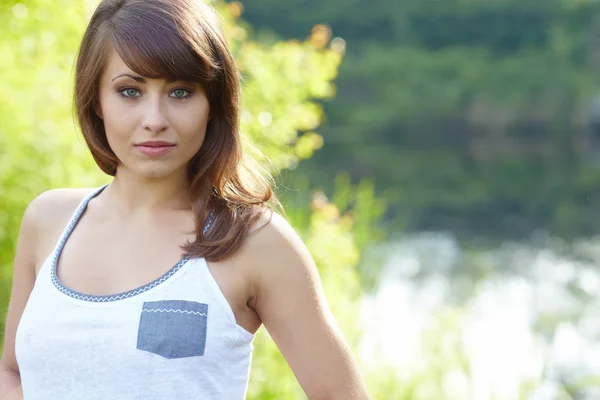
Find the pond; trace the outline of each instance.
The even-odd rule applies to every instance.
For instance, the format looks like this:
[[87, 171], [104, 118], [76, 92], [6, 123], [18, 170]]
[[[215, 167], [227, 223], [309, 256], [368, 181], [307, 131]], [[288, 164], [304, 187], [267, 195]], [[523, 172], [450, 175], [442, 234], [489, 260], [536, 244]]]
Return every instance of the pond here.
[[385, 246], [387, 256], [376, 291], [362, 299], [361, 326], [364, 332], [359, 351], [360, 360], [367, 365], [389, 365], [396, 370], [399, 381], [407, 384], [417, 379], [426, 385], [436, 385], [446, 399], [507, 400], [522, 399], [543, 400], [600, 398], [600, 271], [600, 238], [577, 241], [569, 245], [558, 241], [545, 239], [539, 243], [504, 243], [483, 249], [463, 246], [450, 234], [425, 232], [397, 237], [392, 243]]

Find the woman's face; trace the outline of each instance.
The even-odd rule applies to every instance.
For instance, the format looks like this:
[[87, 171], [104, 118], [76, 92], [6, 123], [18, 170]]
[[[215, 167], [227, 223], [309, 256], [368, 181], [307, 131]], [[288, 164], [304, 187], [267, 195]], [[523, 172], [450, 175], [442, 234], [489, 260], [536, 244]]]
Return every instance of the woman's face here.
[[203, 145], [209, 115], [209, 102], [200, 83], [178, 81], [170, 82], [164, 79], [146, 79], [128, 68], [114, 48], [108, 57], [107, 64], [101, 77], [99, 91], [100, 108], [97, 113], [103, 120], [107, 138], [109, 145], [120, 161], [117, 171], [124, 169], [133, 174], [145, 178], [160, 178], [169, 177], [175, 174], [185, 174], [187, 164]]

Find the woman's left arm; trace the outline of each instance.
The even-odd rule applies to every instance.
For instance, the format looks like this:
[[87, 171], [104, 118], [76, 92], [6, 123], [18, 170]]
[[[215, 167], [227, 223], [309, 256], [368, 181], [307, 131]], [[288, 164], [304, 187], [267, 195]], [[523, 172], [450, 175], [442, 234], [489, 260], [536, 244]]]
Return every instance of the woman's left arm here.
[[250, 236], [248, 251], [252, 263], [256, 296], [254, 306], [265, 327], [284, 357], [310, 400], [368, 400], [369, 396], [355, 360], [328, 306], [320, 278], [314, 262], [308, 250], [300, 238], [283, 217], [274, 213], [269, 223]]

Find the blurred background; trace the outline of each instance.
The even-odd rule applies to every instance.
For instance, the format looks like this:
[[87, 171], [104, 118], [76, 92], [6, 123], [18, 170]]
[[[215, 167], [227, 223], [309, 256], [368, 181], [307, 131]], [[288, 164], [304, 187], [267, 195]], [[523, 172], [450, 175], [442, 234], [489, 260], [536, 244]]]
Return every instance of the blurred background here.
[[[592, 0], [257, 0], [237, 2], [214, 1], [225, 21], [230, 41], [244, 78], [242, 125], [250, 150], [258, 149], [278, 179], [278, 190], [293, 225], [304, 238], [318, 265], [332, 309], [359, 360], [374, 400], [509, 400], [600, 399], [600, 215], [597, 211], [600, 195], [600, 2]], [[19, 221], [27, 204], [42, 191], [57, 187], [92, 187], [110, 181], [96, 168], [74, 123], [71, 96], [74, 58], [84, 27], [98, 1], [0, 0], [0, 310], [6, 311]], [[248, 399], [305, 399], [300, 387], [263, 328], [256, 339]]]

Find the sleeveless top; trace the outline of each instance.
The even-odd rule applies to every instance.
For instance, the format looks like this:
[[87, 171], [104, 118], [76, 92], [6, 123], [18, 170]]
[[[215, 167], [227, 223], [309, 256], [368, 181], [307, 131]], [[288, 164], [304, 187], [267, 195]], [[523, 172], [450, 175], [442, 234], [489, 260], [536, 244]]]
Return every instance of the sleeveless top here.
[[254, 336], [236, 323], [232, 309], [209, 270], [205, 259], [184, 257], [160, 278], [136, 289], [113, 295], [90, 295], [74, 291], [63, 285], [57, 277], [57, 260], [71, 232], [84, 212], [89, 201], [107, 186], [103, 186], [83, 199], [61, 236], [57, 245], [41, 267], [16, 332], [15, 348], [25, 400], [71, 399], [134, 400], [170, 399], [185, 400], [189, 399], [232, 400], [245, 398], [251, 365]]

